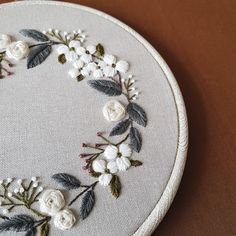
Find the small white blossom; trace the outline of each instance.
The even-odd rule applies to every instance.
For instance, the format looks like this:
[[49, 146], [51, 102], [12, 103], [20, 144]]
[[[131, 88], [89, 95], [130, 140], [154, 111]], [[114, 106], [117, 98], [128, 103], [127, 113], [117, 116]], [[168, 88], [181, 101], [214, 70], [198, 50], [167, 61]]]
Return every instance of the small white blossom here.
[[38, 188], [38, 192], [42, 192], [44, 189], [42, 186]]
[[73, 69], [70, 69], [68, 73], [70, 76], [70, 77], [74, 79], [78, 77], [80, 74], [79, 70], [75, 68], [71, 68]]
[[108, 101], [103, 108], [103, 114], [106, 120], [110, 122], [114, 122], [119, 121], [124, 118], [126, 114], [126, 110], [124, 106], [119, 102], [115, 100], [110, 100], [112, 101]]
[[105, 68], [106, 64], [105, 62], [101, 61], [97, 62], [99, 63], [92, 62], [87, 65], [89, 69], [92, 73], [93, 77], [97, 79], [102, 77], [104, 76], [103, 69]]
[[11, 178], [7, 178], [6, 182], [9, 183], [10, 183], [14, 180]]
[[13, 42], [9, 45], [8, 45], [6, 49], [6, 53], [7, 57], [16, 60], [20, 60], [28, 56], [28, 55], [30, 51], [29, 47], [27, 43], [22, 41], [16, 41], [18, 42]]
[[39, 200], [40, 204], [40, 209], [42, 212], [52, 216], [56, 214], [62, 209], [64, 208], [65, 204], [65, 200], [63, 194], [58, 190], [49, 189], [44, 192], [43, 193]]
[[19, 191], [21, 194], [24, 193], [25, 190], [22, 186], [19, 190]]
[[31, 181], [36, 182], [37, 181], [37, 177], [35, 176], [34, 175], [31, 179]]
[[38, 182], [34, 182], [32, 186], [34, 187], [32, 188], [37, 188], [39, 184]]
[[[112, 178], [112, 174], [111, 173], [117, 173], [112, 165], [108, 165], [105, 160], [95, 160], [94, 162], [93, 160], [92, 168], [95, 172], [100, 173], [102, 173], [101, 174], [98, 179], [100, 184], [105, 187], [108, 186]], [[107, 172], [108, 169], [110, 173], [108, 173]]]
[[127, 61], [121, 60], [117, 61], [116, 57], [115, 56], [106, 54], [103, 59], [104, 61], [107, 65], [104, 69], [104, 74], [109, 77], [112, 77], [116, 75], [118, 71], [122, 73], [126, 73], [128, 71], [129, 65]]
[[3, 34], [1, 35], [0, 36], [0, 50], [4, 49], [11, 43], [11, 39], [10, 36], [6, 35], [7, 34]]
[[74, 68], [79, 69], [80, 69], [84, 66], [84, 62], [79, 59], [76, 60], [76, 62], [75, 60], [73, 64]]
[[75, 224], [76, 220], [76, 219], [72, 211], [68, 209], [65, 209], [61, 211], [56, 214], [54, 219], [54, 223], [55, 227], [59, 228], [61, 230], [67, 230], [69, 229]]
[[[113, 145], [108, 145], [105, 150], [104, 153], [105, 158], [109, 161], [115, 161], [116, 164], [119, 171], [126, 171], [131, 165], [131, 163], [129, 159], [130, 158], [132, 154], [132, 150], [128, 144], [123, 143], [118, 147], [117, 147]], [[114, 163], [113, 164], [113, 168], [115, 168]]]
[[77, 31], [78, 34], [82, 33], [82, 31], [83, 30], [79, 29]]
[[14, 191], [15, 194], [18, 194], [20, 190], [17, 188], [15, 188]]
[[76, 49], [80, 47], [81, 45], [81, 43], [80, 42], [76, 40], [72, 40], [69, 44], [69, 48], [73, 48]]
[[86, 48], [82, 47], [78, 47], [76, 50], [76, 52], [80, 57], [80, 58], [84, 63], [88, 63], [92, 61], [92, 56], [96, 51], [96, 47], [92, 45], [87, 46]]
[[17, 184], [21, 186], [23, 181], [22, 179], [18, 179], [17, 182]]
[[13, 195], [10, 191], [7, 195], [8, 197], [12, 197]]

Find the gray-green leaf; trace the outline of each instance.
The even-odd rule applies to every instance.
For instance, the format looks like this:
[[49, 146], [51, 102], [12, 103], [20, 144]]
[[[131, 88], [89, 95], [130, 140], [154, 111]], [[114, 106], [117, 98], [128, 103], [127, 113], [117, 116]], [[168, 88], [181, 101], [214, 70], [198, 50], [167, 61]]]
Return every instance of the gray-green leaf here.
[[95, 195], [93, 190], [91, 190], [87, 192], [82, 201], [82, 204], [80, 210], [80, 216], [83, 220], [88, 217], [88, 216], [91, 212], [94, 206], [95, 202]]
[[0, 232], [11, 231], [20, 232], [24, 232], [32, 230], [32, 229], [34, 225], [34, 219], [31, 217], [27, 215], [23, 215], [23, 214], [21, 215], [16, 215], [6, 220], [0, 224]]
[[89, 80], [88, 82], [91, 87], [109, 96], [116, 96], [121, 95], [122, 91], [122, 89], [120, 85], [112, 81], [106, 80]]
[[71, 175], [64, 173], [57, 173], [59, 174], [55, 174], [52, 176], [52, 180], [53, 179], [60, 184], [65, 188], [69, 190], [74, 189], [76, 189], [80, 187], [81, 183], [78, 179]]
[[34, 40], [42, 42], [49, 41], [49, 38], [44, 34], [39, 31], [32, 29], [23, 29], [19, 31], [21, 32], [20, 33], [26, 37], [28, 37], [34, 39]]
[[117, 175], [113, 175], [112, 179], [109, 185], [110, 186], [110, 190], [112, 194], [115, 198], [118, 198], [121, 192], [121, 184], [118, 176]]
[[130, 124], [130, 120], [129, 119], [125, 119], [127, 120], [122, 121], [115, 126], [112, 130], [110, 134], [110, 136], [120, 135], [126, 132]]
[[42, 62], [46, 60], [46, 58], [50, 55], [52, 48], [50, 45], [42, 45], [37, 47], [31, 51], [28, 57], [27, 64], [27, 69], [35, 67], [42, 63]]
[[26, 232], [25, 236], [35, 236], [37, 232], [37, 229], [33, 227], [33, 228]]
[[130, 140], [130, 144], [132, 148], [135, 152], [140, 152], [142, 144], [142, 138], [139, 132], [136, 128], [132, 127], [130, 130], [130, 135], [129, 133]]
[[144, 128], [147, 124], [147, 117], [145, 111], [140, 106], [135, 103], [130, 103], [127, 107], [127, 111], [131, 118], [133, 120], [140, 125], [144, 126]]

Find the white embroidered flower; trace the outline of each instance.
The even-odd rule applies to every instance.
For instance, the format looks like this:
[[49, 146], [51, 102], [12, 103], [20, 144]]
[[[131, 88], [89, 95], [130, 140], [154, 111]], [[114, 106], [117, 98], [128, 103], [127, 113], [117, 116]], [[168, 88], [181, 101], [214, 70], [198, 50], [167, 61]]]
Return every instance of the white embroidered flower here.
[[63, 194], [58, 190], [49, 189], [44, 192], [43, 193], [39, 200], [40, 204], [40, 209], [42, 212], [52, 216], [59, 212], [65, 205], [65, 200]]
[[70, 49], [74, 49], [75, 50], [81, 46], [81, 43], [80, 42], [76, 40], [72, 40], [71, 42], [70, 40], [69, 47]]
[[55, 227], [59, 228], [61, 230], [65, 230], [69, 229], [75, 224], [76, 220], [75, 216], [74, 215], [71, 210], [67, 209], [65, 209], [61, 211], [56, 214], [54, 219], [54, 223]]
[[76, 62], [75, 60], [73, 64], [74, 68], [79, 69], [80, 69], [84, 66], [84, 62], [79, 59], [76, 60]]
[[106, 159], [112, 163], [112, 168], [114, 169], [116, 168], [115, 165], [116, 164], [118, 170], [121, 171], [126, 171], [131, 165], [131, 163], [129, 159], [130, 158], [132, 154], [132, 150], [128, 144], [123, 143], [118, 147], [111, 145], [107, 146], [104, 152], [104, 155]]
[[113, 122], [118, 121], [124, 118], [126, 114], [126, 110], [124, 106], [119, 102], [115, 100], [110, 100], [112, 101], [108, 101], [103, 108], [103, 114], [106, 120], [110, 122]]
[[30, 51], [29, 47], [27, 43], [22, 41], [16, 41], [18, 42], [13, 42], [9, 45], [7, 46], [6, 51], [6, 55], [10, 58], [16, 60], [20, 60], [28, 56], [28, 55]]
[[105, 62], [101, 61], [97, 62], [99, 63], [92, 62], [87, 65], [90, 71], [91, 71], [94, 78], [100, 78], [104, 76], [103, 69], [105, 68], [106, 64]]
[[70, 76], [70, 77], [74, 79], [78, 77], [80, 74], [79, 70], [75, 68], [71, 68], [73, 69], [70, 69], [68, 73]]
[[78, 47], [76, 50], [76, 52], [80, 57], [80, 58], [83, 62], [88, 63], [92, 61], [92, 56], [96, 51], [96, 47], [92, 45], [87, 46], [86, 48], [82, 47]]
[[100, 173], [102, 173], [101, 174], [98, 179], [100, 184], [105, 187], [109, 185], [112, 178], [112, 174], [117, 172], [117, 169], [115, 170], [112, 164], [107, 164], [105, 160], [95, 160], [94, 162], [93, 160], [92, 168], [95, 172]]
[[3, 34], [1, 35], [0, 36], [0, 49], [4, 49], [11, 43], [11, 39], [10, 36], [6, 35], [7, 34]]
[[69, 44], [69, 47], [65, 45], [62, 45], [57, 48], [57, 51], [59, 55], [60, 55], [64, 54], [67, 61], [71, 62], [75, 62], [78, 58], [78, 56], [76, 52], [75, 51], [79, 46], [80, 48], [80, 42], [72, 40]]
[[116, 57], [115, 56], [106, 54], [103, 59], [104, 61], [107, 65], [103, 70], [105, 75], [108, 77], [112, 77], [116, 75], [117, 71], [121, 72], [122, 73], [126, 73], [128, 71], [129, 65], [127, 61], [121, 60], [117, 61]]

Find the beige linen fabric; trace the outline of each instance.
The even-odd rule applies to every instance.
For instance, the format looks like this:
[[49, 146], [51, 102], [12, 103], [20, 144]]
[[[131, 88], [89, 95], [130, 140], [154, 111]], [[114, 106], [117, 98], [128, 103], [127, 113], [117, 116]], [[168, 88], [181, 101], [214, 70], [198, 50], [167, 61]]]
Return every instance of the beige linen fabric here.
[[[173, 92], [161, 67], [146, 48], [133, 36], [116, 24], [102, 17], [82, 9], [57, 5], [19, 5], [0, 5], [0, 28], [2, 33], [10, 34], [16, 38], [26, 40], [17, 32], [23, 28], [34, 28], [42, 31], [49, 28], [56, 28], [70, 32], [82, 28], [88, 36], [85, 45], [102, 43], [108, 52], [128, 61], [131, 65], [130, 73], [135, 74], [136, 86], [141, 92], [140, 98], [137, 102], [144, 108], [148, 116], [148, 128], [140, 128], [143, 139], [143, 147], [141, 152], [132, 157], [142, 160], [144, 164], [141, 168], [133, 168], [126, 172], [119, 175], [122, 182], [122, 195], [116, 200], [110, 195], [109, 190], [100, 186], [96, 187], [96, 205], [90, 216], [84, 221], [79, 220], [74, 228], [65, 232], [60, 231], [52, 227], [52, 235], [80, 235], [121, 236], [132, 235], [142, 224], [150, 214], [162, 195], [171, 175], [176, 156], [178, 140], [178, 117]], [[54, 46], [53, 54], [41, 65], [31, 70], [26, 70], [26, 61], [22, 61], [14, 68], [15, 76], [0, 81], [0, 179], [11, 177], [29, 178], [33, 176], [40, 176], [47, 187], [58, 187], [49, 179], [52, 174], [60, 172], [66, 172], [74, 175], [87, 184], [93, 181], [82, 169], [83, 161], [78, 158], [78, 154], [82, 151], [81, 144], [85, 142], [93, 142], [97, 140], [96, 131], [109, 131], [113, 125], [105, 121], [102, 114], [102, 106], [110, 99], [89, 88], [86, 80], [80, 83], [68, 77], [67, 73], [71, 64], [60, 65], [57, 61], [57, 54]], [[79, 203], [72, 207], [78, 213]], [[68, 197], [74, 196], [77, 192], [72, 192]], [[14, 235], [13, 233], [3, 235]]]

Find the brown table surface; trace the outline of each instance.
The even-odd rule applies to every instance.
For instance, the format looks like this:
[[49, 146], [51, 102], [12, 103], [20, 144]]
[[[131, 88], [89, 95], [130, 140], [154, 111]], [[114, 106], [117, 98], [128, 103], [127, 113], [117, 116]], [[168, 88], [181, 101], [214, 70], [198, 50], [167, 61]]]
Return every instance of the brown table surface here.
[[[133, 28], [142, 35], [157, 49], [167, 62], [175, 75], [183, 94], [187, 109], [189, 123], [190, 139], [188, 158], [186, 167], [182, 182], [173, 204], [163, 221], [153, 235], [167, 236], [200, 235], [225, 236], [236, 235], [236, 140], [236, 56], [236, 0], [124, 0], [76, 0], [72, 2], [92, 7], [105, 12], [121, 20]], [[10, 2], [2, 0], [0, 2]]]

